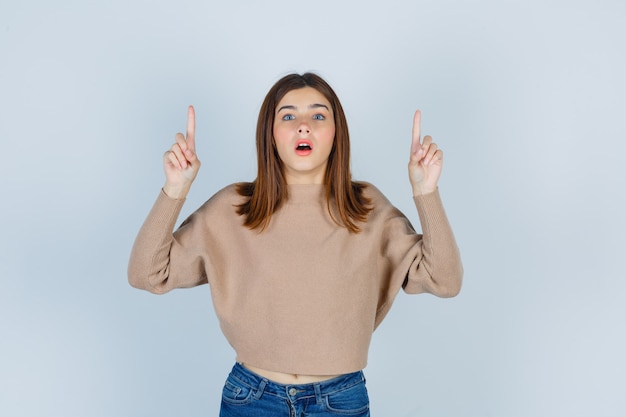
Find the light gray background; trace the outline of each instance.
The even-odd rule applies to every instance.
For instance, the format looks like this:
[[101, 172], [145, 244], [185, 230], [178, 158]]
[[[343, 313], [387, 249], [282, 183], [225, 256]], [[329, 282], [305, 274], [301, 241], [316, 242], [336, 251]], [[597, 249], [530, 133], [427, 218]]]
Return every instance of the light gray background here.
[[135, 235], [163, 183], [161, 157], [185, 122], [187, 104], [196, 105], [198, 150], [203, 166], [184, 210], [184, 217], [224, 185], [255, 176], [254, 131], [258, 108], [268, 88], [284, 73], [315, 70], [333, 84], [346, 109], [352, 133], [354, 178], [373, 182], [418, 225], [406, 173], [413, 110], [423, 109], [423, 132], [432, 135], [446, 153], [440, 189], [462, 251], [466, 275], [462, 294], [450, 300], [400, 294], [391, 313], [374, 336], [367, 373], [373, 416], [525, 417], [530, 416], [624, 416], [625, 408], [625, 224], [624, 121], [626, 112], [625, 5], [624, 1], [319, 1], [315, 2], [247, 1], [0, 1], [0, 122], [1, 154], [0, 416], [216, 416], [222, 384], [235, 358], [215, 322], [208, 286], [157, 296], [131, 289], [126, 280], [127, 259]]

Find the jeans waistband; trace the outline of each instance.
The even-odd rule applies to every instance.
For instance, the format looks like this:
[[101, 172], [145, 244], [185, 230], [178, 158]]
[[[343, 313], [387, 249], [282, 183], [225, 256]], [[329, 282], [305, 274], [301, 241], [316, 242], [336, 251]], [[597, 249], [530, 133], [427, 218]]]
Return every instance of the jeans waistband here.
[[319, 400], [322, 395], [329, 395], [335, 392], [340, 391], [366, 381], [362, 371], [346, 374], [327, 380], [319, 382], [303, 384], [282, 384], [272, 381], [253, 372], [237, 362], [231, 372], [231, 376], [237, 379], [242, 383], [248, 386], [256, 391], [255, 397], [260, 398], [264, 393], [273, 395], [293, 401], [306, 397], [315, 397]]

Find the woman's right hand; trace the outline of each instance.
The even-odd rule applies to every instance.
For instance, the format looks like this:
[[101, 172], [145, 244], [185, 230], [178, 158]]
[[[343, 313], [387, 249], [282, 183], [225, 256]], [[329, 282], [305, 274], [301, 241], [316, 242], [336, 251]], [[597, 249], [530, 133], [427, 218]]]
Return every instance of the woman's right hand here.
[[177, 199], [182, 199], [186, 197], [199, 169], [201, 164], [196, 154], [195, 143], [195, 112], [193, 106], [189, 106], [188, 111], [186, 137], [181, 133], [176, 133], [175, 142], [169, 150], [164, 154], [163, 159], [166, 182], [162, 190], [170, 197]]

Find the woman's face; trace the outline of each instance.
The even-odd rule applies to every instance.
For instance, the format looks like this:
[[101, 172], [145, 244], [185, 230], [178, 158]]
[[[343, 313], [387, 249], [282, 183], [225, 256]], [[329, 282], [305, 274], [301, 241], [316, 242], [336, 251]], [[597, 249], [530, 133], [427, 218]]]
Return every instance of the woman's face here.
[[323, 184], [328, 158], [333, 146], [335, 134], [335, 123], [331, 103], [319, 92], [310, 86], [289, 91], [276, 106], [273, 133], [277, 150], [284, 167], [284, 174], [288, 184]]

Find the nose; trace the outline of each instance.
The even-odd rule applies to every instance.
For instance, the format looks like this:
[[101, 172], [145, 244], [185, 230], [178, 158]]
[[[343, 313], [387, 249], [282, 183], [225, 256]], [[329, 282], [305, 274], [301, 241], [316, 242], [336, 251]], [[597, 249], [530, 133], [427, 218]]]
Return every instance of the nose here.
[[309, 126], [307, 124], [303, 123], [299, 125], [297, 132], [302, 135], [303, 134], [310, 134], [311, 131]]

